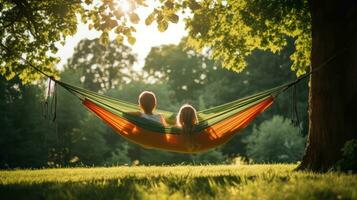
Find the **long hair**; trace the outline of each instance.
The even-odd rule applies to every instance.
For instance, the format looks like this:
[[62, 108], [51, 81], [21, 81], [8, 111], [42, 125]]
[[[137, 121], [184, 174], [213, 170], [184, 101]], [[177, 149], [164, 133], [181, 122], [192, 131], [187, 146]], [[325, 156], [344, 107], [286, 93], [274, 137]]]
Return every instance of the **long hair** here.
[[186, 135], [192, 135], [194, 125], [198, 123], [197, 113], [195, 108], [188, 104], [184, 104], [180, 109], [177, 115], [176, 121], [177, 125], [182, 127], [182, 133]]

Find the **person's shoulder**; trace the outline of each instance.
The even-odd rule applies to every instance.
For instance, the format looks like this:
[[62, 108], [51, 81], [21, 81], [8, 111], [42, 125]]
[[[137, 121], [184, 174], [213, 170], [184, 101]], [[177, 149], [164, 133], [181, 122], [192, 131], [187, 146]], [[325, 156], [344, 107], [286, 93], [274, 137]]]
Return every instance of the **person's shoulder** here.
[[142, 113], [140, 112], [126, 112], [126, 114], [128, 114], [136, 116], [142, 116]]

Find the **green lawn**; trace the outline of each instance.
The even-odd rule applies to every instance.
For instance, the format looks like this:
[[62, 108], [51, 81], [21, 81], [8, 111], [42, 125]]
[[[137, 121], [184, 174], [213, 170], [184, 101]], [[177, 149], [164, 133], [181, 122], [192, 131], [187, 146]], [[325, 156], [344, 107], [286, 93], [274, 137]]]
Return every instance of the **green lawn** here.
[[197, 166], [129, 167], [91, 168], [71, 168], [53, 169], [0, 171], [0, 199], [7, 199], [156, 199], [253, 199], [353, 199], [357, 199], [357, 175], [353, 175], [334, 173], [320, 174], [303, 172], [294, 172], [295, 165], [221, 165], [217, 166]]

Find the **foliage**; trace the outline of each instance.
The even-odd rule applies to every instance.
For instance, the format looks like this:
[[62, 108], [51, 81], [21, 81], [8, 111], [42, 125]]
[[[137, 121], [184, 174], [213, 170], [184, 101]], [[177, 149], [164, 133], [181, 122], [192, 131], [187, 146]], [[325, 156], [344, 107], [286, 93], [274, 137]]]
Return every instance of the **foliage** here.
[[188, 49], [184, 49], [185, 41], [183, 39], [179, 45], [164, 45], [157, 47], [153, 47], [145, 60], [145, 65], [143, 69], [146, 72], [158, 82], [167, 82], [172, 90], [174, 91], [174, 97], [178, 102], [189, 101], [194, 102], [197, 98], [198, 92], [205, 87], [206, 84], [213, 81], [217, 76], [211, 76], [217, 68], [214, 64], [215, 63], [204, 56], [196, 53], [192, 50]]
[[168, 0], [164, 2], [172, 2], [173, 6], [164, 6], [158, 8], [159, 12], [171, 12], [182, 9], [184, 13], [188, 8], [192, 13], [186, 17], [186, 27], [189, 31], [189, 45], [199, 51], [209, 48], [209, 53], [211, 57], [221, 62], [223, 67], [240, 72], [246, 67], [246, 57], [250, 55], [255, 49], [267, 50], [277, 52], [287, 45], [287, 36], [295, 39], [296, 50], [290, 57], [293, 62], [292, 68], [299, 75], [305, 73], [309, 66], [309, 62], [311, 47], [311, 17], [309, 11], [307, 0], [291, 1], [249, 1], [245, 0], [223, 1], [216, 1], [212, 0], [206, 1], [174, 1]]
[[146, 149], [145, 149], [140, 152], [140, 164], [149, 165], [159, 165], [166, 164], [164, 165], [175, 164], [183, 164], [181, 163], [189, 164], [193, 164], [197, 165], [204, 164], [220, 164], [224, 163], [226, 158], [222, 153], [220, 150], [213, 150], [206, 152], [194, 154], [184, 154], [174, 153], [156, 150]]
[[[146, 6], [145, 0], [132, 0], [128, 1], [130, 5], [129, 11], [124, 11], [120, 6], [118, 1], [109, 1], [105, 0], [95, 1], [90, 0], [78, 1], [52, 1], [48, 0], [42, 1], [26, 0], [22, 1], [18, 0], [13, 1], [9, 0], [0, 1], [0, 37], [2, 38], [0, 56], [0, 74], [8, 79], [12, 79], [16, 74], [24, 83], [33, 81], [40, 78], [40, 74], [28, 66], [28, 63], [35, 65], [49, 75], [57, 75], [55, 71], [55, 65], [60, 60], [54, 56], [58, 49], [57, 42], [65, 43], [65, 37], [76, 34], [78, 24], [83, 23], [88, 25], [89, 29], [94, 29], [101, 32], [100, 43], [105, 45], [109, 43], [109, 32], [112, 31], [116, 34], [116, 42], [121, 45], [126, 37], [129, 44], [134, 44], [136, 40], [133, 34], [136, 30], [133, 24], [137, 24], [140, 20], [135, 8], [142, 6]], [[162, 22], [167, 19], [173, 23], [177, 23], [178, 18], [174, 13], [160, 12], [158, 19], [159, 25], [159, 30], [164, 31], [168, 26], [167, 22]], [[26, 61], [19, 59], [23, 57]]]
[[109, 42], [107, 46], [102, 46], [98, 39], [90, 40], [84, 39], [76, 46], [75, 51], [71, 58], [68, 61], [65, 67], [68, 70], [76, 71], [81, 73], [80, 79], [83, 84], [83, 87], [94, 91], [100, 91], [102, 92], [119, 86], [131, 80], [130, 76], [132, 73], [132, 67], [134, 62], [136, 62], [136, 56], [132, 52], [130, 48], [122, 44], [119, 44], [114, 41]]
[[46, 165], [48, 158], [48, 152], [55, 147], [56, 136], [53, 131], [51, 124], [47, 123], [44, 119], [41, 112], [42, 107], [41, 103], [44, 99], [44, 95], [41, 88], [31, 85], [23, 85], [17, 78], [7, 82], [3, 77], [0, 77], [0, 150], [0, 168], [28, 167], [40, 167]]
[[59, 60], [55, 57], [50, 55], [57, 52], [56, 42], [63, 41], [67, 35], [73, 35], [76, 31], [78, 22], [76, 15], [84, 12], [85, 10], [81, 5], [81, 1], [67, 1], [63, 0], [55, 1], [36, 1], [30, 0], [23, 1], [15, 0], [17, 1], [3, 0], [0, 4], [0, 36], [1, 40], [0, 53], [0, 74], [10, 80], [17, 75], [23, 82], [27, 82], [39, 79], [41, 75], [31, 68], [19, 58], [25, 58], [28, 62], [37, 66], [43, 71], [52, 75], [55, 74], [55, 65]]
[[[159, 31], [165, 31], [171, 23], [177, 23], [179, 19], [177, 12], [192, 12], [185, 20], [189, 34], [189, 44], [197, 50], [208, 49], [211, 57], [221, 62], [222, 66], [237, 71], [242, 71], [246, 65], [246, 56], [250, 55], [254, 49], [261, 49], [276, 52], [282, 49], [287, 43], [287, 36], [294, 38], [296, 50], [291, 56], [293, 63], [292, 68], [299, 75], [305, 72], [309, 64], [309, 53], [311, 49], [310, 22], [310, 15], [307, 0], [281, 2], [277, 1], [248, 1], [244, 0], [226, 1], [201, 1], [197, 2], [192, 0], [162, 0], [156, 8], [145, 18], [145, 23], [149, 25], [156, 21]], [[72, 2], [62, 1], [15, 1], [5, 0], [0, 5], [0, 35], [3, 39], [1, 45], [0, 60], [0, 74], [11, 80], [17, 74], [23, 82], [27, 82], [38, 79], [39, 75], [19, 58], [24, 58], [30, 63], [34, 64], [50, 75], [55, 73], [54, 65], [58, 62], [58, 58], [52, 56], [57, 52], [56, 42], [64, 42], [67, 36], [76, 33], [77, 24], [81, 22], [87, 24], [90, 29], [94, 29], [102, 33], [99, 40], [103, 44], [109, 44], [109, 32], [113, 30], [116, 35], [116, 40], [120, 45], [126, 37], [130, 44], [136, 43], [133, 34], [136, 30], [133, 24], [137, 24], [140, 20], [136, 12], [137, 7], [147, 6], [145, 0], [129, 0], [130, 8], [127, 12], [123, 10], [118, 1], [95, 1], [89, 0]]]
[[141, 92], [146, 90], [154, 92], [157, 98], [158, 109], [162, 109], [172, 111], [177, 111], [179, 107], [179, 106], [175, 100], [171, 98], [173, 91], [170, 90], [165, 82], [163, 83], [155, 83], [153, 84], [147, 83], [143, 80], [133, 80], [129, 83], [124, 85], [123, 84], [121, 88], [109, 90], [107, 94], [116, 98], [117, 98], [134, 103], [138, 103], [138, 96]]
[[54, 169], [0, 171], [0, 190], [3, 198], [8, 199], [116, 199], [230, 199], [245, 199], [249, 200], [262, 199], [272, 199], [276, 200], [291, 199], [304, 199], [308, 200], [323, 199], [357, 199], [357, 182], [356, 175], [338, 174], [339, 173], [318, 174], [307, 172], [294, 172], [295, 165], [229, 165], [207, 166], [172, 166], [150, 167], [141, 166], [135, 167], [89, 168], [76, 168]]
[[[246, 58], [248, 67], [244, 72], [238, 74], [226, 69], [221, 69], [218, 63], [208, 59], [206, 55], [195, 53], [191, 48], [185, 48], [188, 42], [184, 38], [179, 45], [165, 45], [152, 48], [145, 61], [144, 70], [152, 77], [158, 81], [163, 81], [169, 84], [170, 89], [174, 91], [173, 98], [181, 102], [187, 102], [199, 106], [199, 100], [206, 107], [214, 106], [223, 103], [234, 100], [240, 97], [250, 95], [261, 90], [273, 87], [294, 80], [295, 76], [289, 69], [291, 64], [289, 56], [294, 50], [292, 38], [288, 40], [288, 45], [278, 53], [274, 54], [270, 52], [258, 50], [254, 51], [251, 55]], [[298, 102], [305, 102], [307, 97], [307, 83], [305, 82], [298, 89], [299, 98]], [[282, 95], [277, 103], [276, 107], [280, 110], [288, 110], [287, 106], [288, 96]], [[301, 108], [307, 105], [300, 105]]]
[[342, 171], [348, 171], [357, 172], [357, 140], [355, 139], [353, 140], [351, 140], [347, 141], [342, 149], [342, 154], [343, 152], [342, 159], [337, 162], [335, 168]]
[[129, 147], [128, 143], [124, 142], [120, 143], [119, 143], [117, 148], [113, 151], [112, 150], [111, 155], [105, 162], [106, 165], [122, 165], [129, 164], [131, 163], [131, 159], [128, 157], [128, 153]]
[[[102, 165], [111, 155], [111, 151], [115, 151], [116, 147], [115, 144], [118, 140], [112, 139], [113, 131], [93, 115], [85, 111], [79, 101], [66, 91], [61, 88], [59, 96], [59, 116], [57, 120], [60, 136], [60, 146], [58, 151], [61, 156], [53, 162], [65, 165], [76, 165], [80, 164], [89, 165]], [[82, 40], [78, 45], [73, 56], [68, 63], [61, 75], [63, 81], [71, 83], [78, 86], [97, 91], [104, 92], [120, 84], [126, 83], [125, 77], [129, 76], [130, 68], [135, 60], [135, 56], [131, 52], [129, 48], [123, 45], [112, 42], [106, 48], [100, 45], [98, 40]]]
[[304, 144], [305, 139], [299, 135], [299, 131], [298, 127], [294, 127], [289, 120], [284, 118], [280, 116], [275, 116], [270, 120], [265, 121], [258, 126], [259, 127], [254, 127], [252, 135], [249, 136], [246, 141], [247, 143], [247, 154], [254, 162], [259, 163], [278, 163], [295, 162], [301, 159], [304, 151]]
[[226, 156], [224, 156], [220, 150], [212, 150], [204, 153], [200, 153], [192, 156], [192, 159], [195, 164], [220, 164], [225, 162]]
[[70, 153], [71, 159], [69, 160], [69, 164], [76, 164], [80, 163], [86, 165], [101, 165], [107, 156], [106, 156], [111, 150], [107, 144], [103, 135], [105, 135], [108, 129], [108, 127], [103, 123], [98, 123], [98, 119], [90, 113], [86, 113], [81, 121], [80, 119], [80, 124], [78, 128], [73, 129], [71, 132], [71, 138], [68, 138], [71, 140]]

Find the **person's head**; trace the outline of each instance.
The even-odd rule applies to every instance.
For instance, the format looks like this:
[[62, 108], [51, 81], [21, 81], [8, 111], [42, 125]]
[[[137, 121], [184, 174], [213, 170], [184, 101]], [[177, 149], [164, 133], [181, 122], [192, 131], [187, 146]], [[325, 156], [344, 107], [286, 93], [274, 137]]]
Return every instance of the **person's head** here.
[[186, 104], [180, 108], [180, 109], [177, 115], [177, 125], [182, 127], [183, 133], [188, 134], [190, 134], [192, 131], [193, 125], [194, 125], [198, 122], [197, 115], [195, 108], [190, 105]]
[[152, 92], [148, 91], [144, 91], [139, 95], [138, 102], [141, 108], [144, 112], [146, 114], [152, 114], [153, 110], [155, 109], [157, 104], [157, 100], [155, 94]]

